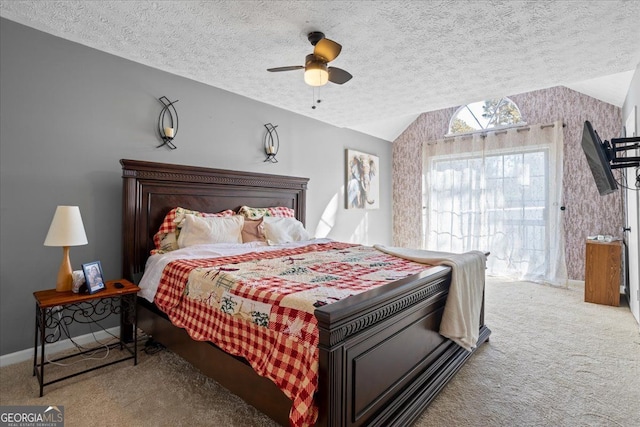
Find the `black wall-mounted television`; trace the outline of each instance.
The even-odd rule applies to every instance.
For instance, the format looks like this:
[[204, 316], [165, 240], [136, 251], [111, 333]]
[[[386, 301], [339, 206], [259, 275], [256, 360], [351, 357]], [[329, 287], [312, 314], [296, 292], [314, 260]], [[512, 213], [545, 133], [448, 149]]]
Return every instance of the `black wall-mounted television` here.
[[600, 195], [607, 195], [617, 190], [618, 188], [616, 181], [612, 173], [610, 153], [610, 147], [603, 143], [589, 121], [585, 121], [583, 130], [582, 141], [582, 148], [584, 152]]

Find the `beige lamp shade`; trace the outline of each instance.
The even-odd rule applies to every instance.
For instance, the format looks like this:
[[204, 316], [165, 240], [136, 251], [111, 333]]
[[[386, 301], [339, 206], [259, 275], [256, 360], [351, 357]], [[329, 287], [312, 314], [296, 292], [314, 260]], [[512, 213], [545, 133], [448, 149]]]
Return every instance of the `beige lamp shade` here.
[[69, 246], [76, 246], [88, 244], [83, 223], [81, 216], [80, 211], [78, 206], [58, 206], [56, 210], [44, 243], [45, 246], [56, 246], [60, 247]]
[[44, 242], [44, 246], [54, 246], [63, 247], [63, 256], [56, 283], [56, 290], [61, 292], [66, 291], [70, 291], [72, 286], [72, 270], [69, 255], [69, 247], [88, 244], [80, 211], [78, 206], [58, 206], [55, 213], [48, 232]]

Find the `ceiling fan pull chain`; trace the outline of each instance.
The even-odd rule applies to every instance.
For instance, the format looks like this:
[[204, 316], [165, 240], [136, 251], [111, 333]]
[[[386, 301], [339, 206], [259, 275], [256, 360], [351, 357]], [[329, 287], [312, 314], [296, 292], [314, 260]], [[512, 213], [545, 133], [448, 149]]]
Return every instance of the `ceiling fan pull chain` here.
[[312, 104], [313, 104], [311, 108], [314, 109], [316, 109], [316, 104], [320, 104], [322, 101], [320, 98], [319, 91], [320, 93], [320, 87], [317, 88], [318, 92], [318, 95], [315, 94], [316, 89], [314, 86], [313, 91], [313, 97]]

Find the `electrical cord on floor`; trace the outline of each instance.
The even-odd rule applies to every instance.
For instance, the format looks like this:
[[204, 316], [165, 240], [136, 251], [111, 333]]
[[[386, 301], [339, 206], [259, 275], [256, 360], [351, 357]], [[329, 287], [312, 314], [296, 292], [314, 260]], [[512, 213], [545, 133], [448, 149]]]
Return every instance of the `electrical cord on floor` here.
[[[120, 339], [104, 327], [99, 321], [95, 320], [89, 323], [89, 328], [95, 343], [100, 346], [93, 348], [88, 348], [76, 342], [71, 335], [67, 324], [62, 321], [62, 308], [54, 308], [52, 315], [58, 315], [58, 320], [56, 330], [63, 336], [67, 338], [70, 343], [72, 343], [78, 352], [88, 352], [83, 354], [77, 354], [80, 358], [72, 362], [63, 363], [58, 361], [54, 361], [50, 359], [49, 354], [45, 354], [45, 359], [47, 363], [60, 366], [70, 366], [88, 360], [103, 360], [109, 357], [111, 346], [119, 343]], [[147, 355], [155, 354], [165, 349], [163, 345], [153, 340], [149, 335], [143, 333], [138, 336], [137, 340], [139, 345], [146, 339], [143, 350]], [[92, 325], [96, 324], [103, 332], [111, 336], [108, 342], [100, 341], [96, 335]], [[100, 352], [104, 352], [103, 356], [95, 357]]]
[[[67, 325], [62, 320], [62, 310], [57, 310], [58, 320], [57, 327], [60, 332], [60, 334], [64, 336], [71, 342], [78, 352], [88, 351], [88, 353], [76, 355], [81, 358], [72, 362], [65, 363], [53, 361], [50, 359], [48, 354], [45, 354], [45, 359], [48, 363], [60, 366], [70, 366], [88, 360], [104, 360], [109, 356], [111, 347], [119, 343], [119, 337], [115, 335], [108, 330], [98, 321], [94, 321], [88, 324], [95, 343], [100, 346], [93, 348], [88, 348], [76, 342], [71, 335]], [[92, 326], [93, 324], [97, 325], [102, 331], [112, 337], [106, 342], [100, 341], [96, 336]], [[137, 340], [140, 345], [144, 339], [149, 339], [149, 335], [142, 333]], [[104, 352], [103, 356], [96, 357], [99, 352]]]
[[[61, 333], [75, 346], [76, 350], [80, 352], [89, 351], [88, 353], [83, 354], [79, 354], [76, 356], [81, 356], [79, 359], [72, 362], [64, 363], [58, 361], [54, 361], [50, 359], [48, 354], [45, 354], [45, 360], [51, 364], [61, 366], [70, 366], [88, 360], [104, 360], [110, 355], [110, 345], [115, 343], [105, 343], [98, 340], [92, 327], [91, 328], [92, 323], [89, 323], [89, 327], [94, 340], [100, 346], [93, 349], [89, 349], [79, 344], [72, 338], [67, 325], [62, 320], [62, 310], [58, 310], [58, 326]], [[94, 321], [93, 323], [97, 324], [104, 332], [110, 335], [117, 340], [117, 337], [105, 329], [98, 321]], [[101, 352], [104, 352], [104, 355], [97, 357], [96, 355]]]

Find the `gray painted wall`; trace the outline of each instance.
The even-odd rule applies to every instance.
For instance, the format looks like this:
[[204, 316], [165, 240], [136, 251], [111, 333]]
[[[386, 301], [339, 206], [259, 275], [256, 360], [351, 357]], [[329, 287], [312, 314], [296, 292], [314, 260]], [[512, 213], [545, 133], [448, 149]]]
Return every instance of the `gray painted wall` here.
[[[90, 244], [70, 249], [73, 269], [88, 261], [100, 260], [107, 280], [120, 277], [121, 251], [121, 172], [119, 159], [124, 158], [308, 177], [307, 229], [319, 236], [366, 244], [391, 243], [391, 145], [386, 141], [330, 125], [58, 38], [0, 18], [0, 355], [31, 348], [34, 338], [34, 291], [54, 287], [63, 249], [42, 246], [56, 205], [79, 205]], [[375, 211], [344, 210], [344, 151], [347, 147], [378, 155], [380, 159], [380, 186], [381, 208]], [[157, 149], [159, 142], [154, 133], [161, 106], [157, 100], [161, 95], [178, 101], [180, 128], [176, 140], [177, 150]], [[281, 146], [277, 164], [264, 163], [262, 144], [264, 122], [278, 124]]]

